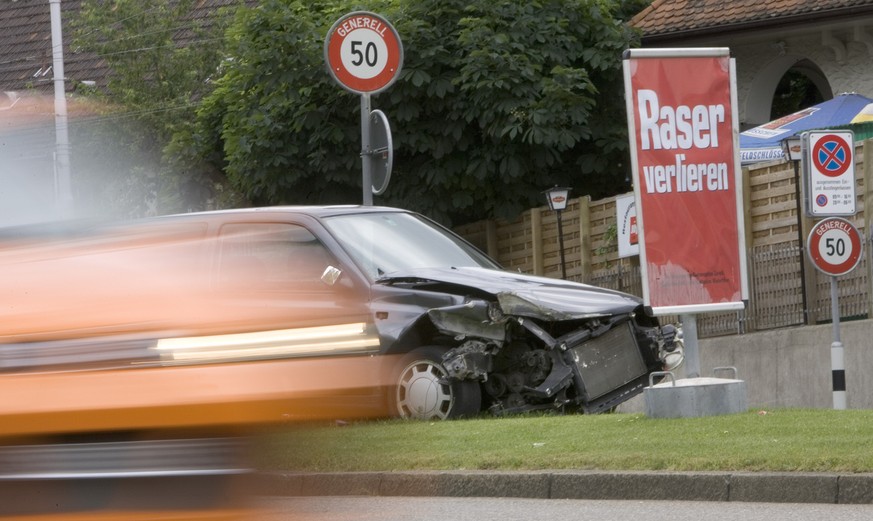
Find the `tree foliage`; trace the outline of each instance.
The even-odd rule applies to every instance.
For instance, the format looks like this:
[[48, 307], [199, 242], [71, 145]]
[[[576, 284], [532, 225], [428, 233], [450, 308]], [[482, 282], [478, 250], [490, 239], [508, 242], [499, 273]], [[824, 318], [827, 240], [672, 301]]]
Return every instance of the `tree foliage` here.
[[[105, 88], [92, 89], [79, 85], [76, 92], [85, 92], [103, 102], [100, 116], [78, 126], [77, 150], [87, 150], [79, 156], [76, 186], [87, 186], [92, 193], [78, 193], [76, 199], [112, 199], [130, 216], [165, 211], [202, 207], [213, 194], [214, 189], [224, 178], [221, 172], [205, 162], [178, 164], [171, 158], [163, 157], [164, 151], [174, 134], [191, 132], [184, 127], [192, 125], [197, 104], [213, 87], [211, 81], [224, 57], [224, 34], [232, 11], [214, 10], [206, 17], [192, 16], [200, 2], [196, 0], [83, 0], [80, 9], [71, 21], [74, 49], [93, 53], [109, 67], [109, 73]], [[87, 176], [98, 177], [96, 164], [114, 170], [113, 175], [87, 181]], [[227, 1], [229, 9], [242, 4]]]
[[[490, 0], [380, 0], [365, 7], [390, 19], [403, 41], [405, 60], [398, 82], [372, 99], [372, 106], [385, 112], [391, 124], [395, 151], [394, 171], [388, 191], [375, 203], [403, 206], [457, 221], [493, 216], [512, 216], [526, 208], [543, 204], [542, 190], [556, 184], [574, 187], [574, 194], [608, 195], [626, 188], [626, 127], [622, 97], [621, 52], [635, 43], [636, 36], [618, 19], [626, 5], [610, 0], [544, 0], [497, 2]], [[357, 203], [361, 202], [360, 131], [360, 98], [335, 84], [326, 70], [322, 51], [326, 32], [337, 18], [362, 6], [343, 0], [263, 0], [256, 9], [242, 10], [228, 33], [229, 56], [214, 92], [206, 97], [198, 111], [195, 130], [178, 132], [174, 150], [178, 154], [209, 159], [224, 169], [232, 184], [257, 204], [296, 203]]]

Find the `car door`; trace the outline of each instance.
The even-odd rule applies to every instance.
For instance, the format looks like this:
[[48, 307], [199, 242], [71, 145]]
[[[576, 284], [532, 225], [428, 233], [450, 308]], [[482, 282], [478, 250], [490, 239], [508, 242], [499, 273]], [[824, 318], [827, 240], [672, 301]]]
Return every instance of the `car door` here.
[[286, 342], [285, 356], [323, 356], [372, 353], [378, 351], [378, 338], [373, 332], [366, 303], [366, 293], [349, 281], [337, 277], [342, 268], [337, 259], [313, 233], [303, 225], [289, 222], [260, 222], [244, 221], [224, 223], [219, 227], [216, 258], [216, 284], [223, 301], [234, 310], [235, 330], [271, 332], [270, 342]]

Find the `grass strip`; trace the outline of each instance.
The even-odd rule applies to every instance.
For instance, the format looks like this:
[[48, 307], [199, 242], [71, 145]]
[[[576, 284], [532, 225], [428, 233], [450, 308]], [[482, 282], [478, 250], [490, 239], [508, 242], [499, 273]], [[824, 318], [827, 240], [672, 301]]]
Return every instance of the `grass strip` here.
[[486, 418], [439, 422], [387, 420], [365, 422], [298, 425], [266, 436], [259, 452], [261, 467], [272, 470], [330, 472], [354, 471], [451, 470], [541, 470], [550, 469], [714, 471], [776, 471], [857, 473], [873, 471], [873, 410], [851, 410], [847, 411], [786, 409], [712, 417], [675, 419], [652, 419], [640, 414], [556, 415]]

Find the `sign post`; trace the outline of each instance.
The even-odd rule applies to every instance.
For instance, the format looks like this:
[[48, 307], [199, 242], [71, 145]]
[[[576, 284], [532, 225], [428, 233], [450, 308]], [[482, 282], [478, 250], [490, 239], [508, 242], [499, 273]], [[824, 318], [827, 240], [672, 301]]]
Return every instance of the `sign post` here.
[[[376, 14], [357, 10], [338, 19], [328, 32], [324, 45], [324, 54], [329, 73], [340, 86], [350, 91], [361, 95], [362, 174], [363, 204], [368, 206], [373, 204], [373, 193], [381, 194], [386, 189], [390, 173], [391, 160], [387, 161], [388, 172], [380, 177], [384, 182], [378, 187], [373, 185], [373, 162], [385, 154], [384, 150], [374, 151], [371, 142], [371, 95], [386, 89], [397, 79], [403, 63], [403, 48], [400, 38], [393, 26], [384, 18]], [[379, 122], [384, 119], [384, 127], [388, 132], [387, 139], [380, 139], [380, 145], [384, 142], [391, 143], [389, 128], [383, 114]], [[393, 159], [393, 149], [390, 153]]]
[[623, 62], [630, 143], [644, 299], [656, 315], [680, 314], [685, 330], [686, 373], [696, 378], [700, 372], [697, 349], [695, 313], [744, 309], [748, 291], [742, 203], [742, 172], [739, 159], [735, 64], [726, 48], [670, 49], [633, 49], [626, 51]]
[[804, 175], [806, 197], [805, 202], [806, 215], [813, 217], [827, 217], [813, 226], [807, 239], [807, 254], [816, 268], [823, 273], [830, 276], [831, 311], [833, 330], [831, 349], [833, 408], [839, 410], [846, 409], [846, 383], [844, 349], [840, 335], [840, 320], [839, 297], [837, 277], [853, 270], [858, 264], [863, 250], [861, 236], [852, 223], [839, 217], [856, 215], [855, 186], [854, 133], [846, 130], [818, 130], [806, 132], [801, 135], [801, 159]]
[[833, 326], [833, 340], [831, 346], [832, 381], [833, 397], [833, 408], [837, 410], [846, 410], [846, 386], [844, 350], [840, 335], [840, 316], [837, 277], [853, 270], [859, 262], [863, 249], [861, 235], [855, 226], [847, 220], [837, 217], [830, 217], [818, 222], [812, 229], [807, 240], [807, 252], [816, 268], [830, 277], [832, 322]]

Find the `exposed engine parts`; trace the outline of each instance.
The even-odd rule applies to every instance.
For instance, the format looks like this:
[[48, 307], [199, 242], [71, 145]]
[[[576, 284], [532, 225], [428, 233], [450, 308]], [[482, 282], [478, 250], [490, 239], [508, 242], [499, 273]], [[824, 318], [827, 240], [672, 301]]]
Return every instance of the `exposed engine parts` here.
[[642, 390], [648, 373], [681, 362], [682, 348], [678, 330], [673, 326], [647, 327], [637, 323], [633, 314], [562, 322], [545, 322], [527, 318], [516, 318], [504, 321], [505, 335], [492, 335], [488, 338], [470, 338], [476, 331], [454, 332], [464, 342], [444, 354], [443, 362], [449, 378], [461, 380], [477, 380], [481, 382], [483, 396], [492, 412], [498, 414], [547, 409], [574, 410], [597, 412], [608, 410]]

